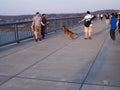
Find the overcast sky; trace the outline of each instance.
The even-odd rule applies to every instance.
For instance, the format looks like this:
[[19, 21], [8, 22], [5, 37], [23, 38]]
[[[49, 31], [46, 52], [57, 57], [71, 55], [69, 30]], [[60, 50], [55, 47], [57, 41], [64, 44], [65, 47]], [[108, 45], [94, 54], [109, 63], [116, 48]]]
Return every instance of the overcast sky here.
[[87, 10], [92, 11], [108, 9], [119, 9], [120, 11], [120, 0], [0, 0], [0, 15], [20, 15], [35, 14], [38, 10], [41, 13], [45, 13], [49, 14], [54, 13], [77, 13], [86, 12]]

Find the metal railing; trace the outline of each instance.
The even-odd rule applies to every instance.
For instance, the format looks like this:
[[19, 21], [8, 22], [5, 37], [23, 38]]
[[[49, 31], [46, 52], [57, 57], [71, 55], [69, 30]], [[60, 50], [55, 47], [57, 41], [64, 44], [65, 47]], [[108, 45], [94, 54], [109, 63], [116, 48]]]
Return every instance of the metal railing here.
[[[31, 38], [33, 37], [33, 33], [31, 29], [31, 25], [32, 21], [22, 21], [20, 22], [0, 23], [0, 47], [6, 45], [13, 43], [20, 43], [21, 40], [25, 40], [26, 39]], [[60, 18], [52, 19], [48, 19], [49, 24], [49, 28], [50, 29], [46, 30], [46, 34], [53, 32], [55, 32], [59, 30], [61, 30], [61, 26], [64, 25], [68, 27], [73, 27], [77, 25], [78, 25], [78, 21], [83, 17], [70, 17], [68, 18]]]

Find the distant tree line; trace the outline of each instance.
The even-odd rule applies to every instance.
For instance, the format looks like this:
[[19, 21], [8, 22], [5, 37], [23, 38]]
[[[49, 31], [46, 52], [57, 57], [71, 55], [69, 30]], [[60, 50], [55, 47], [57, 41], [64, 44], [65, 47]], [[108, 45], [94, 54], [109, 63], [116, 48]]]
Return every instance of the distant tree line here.
[[[19, 15], [15, 16], [9, 16], [5, 15], [7, 16], [3, 15], [0, 15], [0, 22], [12, 21], [16, 21], [27, 20], [32, 20], [32, 19], [34, 15], [21, 15], [17, 16]], [[50, 18], [60, 18], [67, 17], [71, 17], [84, 16], [84, 15], [86, 12], [86, 11], [83, 13], [69, 13], [65, 14], [67, 13], [63, 14], [47, 14], [47, 17]], [[120, 10], [99, 10], [97, 11], [91, 12], [92, 14], [97, 15], [99, 13], [100, 13], [104, 14], [108, 12], [108, 13], [117, 12]]]

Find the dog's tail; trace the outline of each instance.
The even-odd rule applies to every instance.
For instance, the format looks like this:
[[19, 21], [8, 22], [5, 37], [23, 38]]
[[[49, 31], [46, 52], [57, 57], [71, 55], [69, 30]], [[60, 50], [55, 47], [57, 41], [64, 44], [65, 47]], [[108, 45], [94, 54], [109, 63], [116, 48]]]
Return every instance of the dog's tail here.
[[77, 38], [79, 37], [79, 34], [78, 33], [74, 33], [74, 37]]

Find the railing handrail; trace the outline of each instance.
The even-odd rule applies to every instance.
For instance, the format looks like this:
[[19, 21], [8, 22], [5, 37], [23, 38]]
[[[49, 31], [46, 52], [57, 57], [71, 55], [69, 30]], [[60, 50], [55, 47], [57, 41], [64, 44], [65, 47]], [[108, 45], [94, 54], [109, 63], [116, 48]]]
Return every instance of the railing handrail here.
[[[31, 20], [23, 20], [25, 21], [20, 21], [8, 22], [2, 22], [1, 21], [0, 26], [8, 25], [17, 24], [29, 23], [33, 21]], [[76, 16], [78, 17], [73, 16], [75, 17], [68, 17], [56, 18], [49, 18], [46, 20], [51, 21], [56, 20], [60, 20], [63, 19], [61, 20], [66, 19], [71, 19], [78, 18], [82, 18], [82, 16]]]

